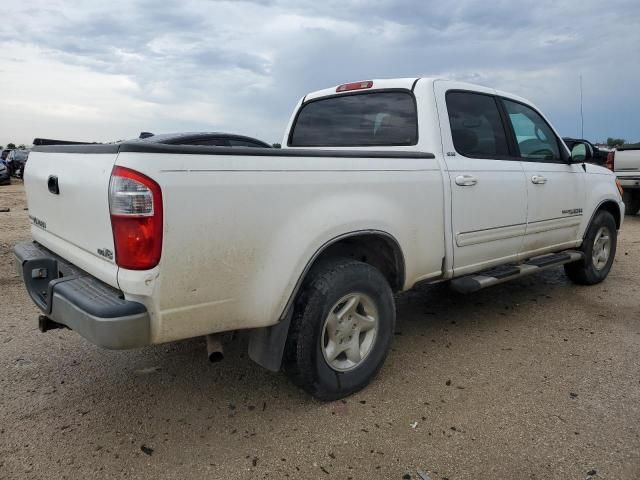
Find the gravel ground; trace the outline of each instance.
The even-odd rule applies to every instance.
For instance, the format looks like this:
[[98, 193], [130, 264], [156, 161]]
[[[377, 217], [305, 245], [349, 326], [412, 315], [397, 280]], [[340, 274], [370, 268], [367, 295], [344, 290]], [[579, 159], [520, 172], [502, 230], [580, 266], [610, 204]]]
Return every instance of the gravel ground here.
[[432, 479], [640, 479], [640, 289], [638, 270], [640, 255], [640, 217], [627, 218], [619, 239], [618, 256], [608, 281], [595, 287], [579, 287], [568, 283], [560, 269], [466, 296], [451, 293], [445, 286], [423, 288], [398, 296], [398, 324], [393, 349], [382, 371], [371, 386], [346, 400], [326, 404], [315, 401], [291, 385], [284, 375], [267, 372], [248, 360], [243, 338], [230, 342], [223, 363], [208, 364], [201, 338], [123, 353], [98, 349], [71, 331], [38, 332], [36, 310], [14, 271], [11, 246], [29, 235], [22, 184], [0, 187], [0, 206], [12, 209], [0, 218], [0, 479], [58, 478], [263, 478], [420, 479], [419, 472]]

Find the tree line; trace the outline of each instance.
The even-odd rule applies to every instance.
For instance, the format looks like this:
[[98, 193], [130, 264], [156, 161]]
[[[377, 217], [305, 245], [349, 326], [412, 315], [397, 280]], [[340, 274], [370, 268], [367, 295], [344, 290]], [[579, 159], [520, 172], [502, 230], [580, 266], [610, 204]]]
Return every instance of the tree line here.
[[607, 146], [611, 148], [620, 147], [627, 145], [640, 145], [640, 141], [633, 143], [627, 143], [626, 139], [620, 138], [614, 138], [610, 137], [608, 138], [607, 139]]
[[[17, 147], [13, 142], [12, 144], [11, 142], [7, 144], [6, 149], [10, 150], [14, 149], [18, 149], [22, 150], [26, 149], [26, 145], [22, 144], [19, 144]], [[4, 146], [0, 145], [0, 150], [4, 150], [5, 148]]]

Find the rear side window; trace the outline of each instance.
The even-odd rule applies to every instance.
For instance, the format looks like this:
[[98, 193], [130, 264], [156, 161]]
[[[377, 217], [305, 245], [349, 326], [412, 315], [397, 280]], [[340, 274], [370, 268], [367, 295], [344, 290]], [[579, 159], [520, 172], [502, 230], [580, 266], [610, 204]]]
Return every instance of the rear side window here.
[[488, 95], [466, 92], [449, 92], [446, 96], [446, 101], [453, 141], [456, 152], [468, 157], [491, 158], [509, 157], [509, 153], [506, 135], [495, 98]]
[[504, 99], [503, 98], [504, 105], [507, 112], [514, 131], [520, 152], [520, 156], [528, 161], [561, 161], [560, 152], [557, 139], [554, 133], [544, 119], [534, 110], [522, 104]]
[[345, 95], [312, 101], [302, 106], [297, 118], [290, 137], [289, 145], [297, 147], [332, 147], [389, 146], [416, 145], [418, 138], [418, 131], [416, 105], [413, 95], [407, 91], [390, 91], [386, 92], [371, 92], [364, 94]]

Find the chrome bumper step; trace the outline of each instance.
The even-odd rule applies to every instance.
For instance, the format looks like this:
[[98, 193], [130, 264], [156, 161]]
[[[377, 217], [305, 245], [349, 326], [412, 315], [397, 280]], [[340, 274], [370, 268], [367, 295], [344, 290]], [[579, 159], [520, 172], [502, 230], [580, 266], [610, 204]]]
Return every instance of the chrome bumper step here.
[[461, 293], [470, 293], [495, 285], [536, 273], [547, 269], [582, 260], [585, 256], [581, 251], [569, 250], [560, 253], [541, 256], [533, 258], [521, 264], [511, 264], [502, 266], [479, 272], [474, 274], [453, 279], [450, 284], [452, 289]]

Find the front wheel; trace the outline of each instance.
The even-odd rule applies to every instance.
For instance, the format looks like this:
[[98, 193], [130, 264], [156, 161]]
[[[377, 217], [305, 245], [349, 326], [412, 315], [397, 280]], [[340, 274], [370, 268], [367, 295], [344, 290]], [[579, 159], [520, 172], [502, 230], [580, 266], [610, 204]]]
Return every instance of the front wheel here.
[[566, 274], [575, 284], [592, 285], [602, 282], [608, 275], [615, 257], [617, 242], [617, 229], [615, 220], [611, 213], [601, 209], [594, 218], [585, 235], [581, 249], [584, 254], [583, 260], [564, 265]]
[[381, 368], [389, 349], [395, 325], [395, 307], [392, 292], [386, 279], [379, 270], [365, 263], [348, 259], [343, 259], [325, 263], [313, 269], [297, 303], [287, 342], [285, 354], [285, 370], [296, 384], [318, 399], [333, 400], [347, 396], [365, 387]]

